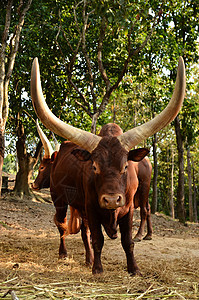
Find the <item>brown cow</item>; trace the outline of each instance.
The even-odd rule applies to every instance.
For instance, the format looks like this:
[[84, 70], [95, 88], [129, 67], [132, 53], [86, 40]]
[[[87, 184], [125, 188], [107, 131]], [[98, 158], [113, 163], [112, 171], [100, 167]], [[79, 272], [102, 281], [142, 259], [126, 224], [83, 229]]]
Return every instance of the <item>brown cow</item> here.
[[[39, 190], [45, 188], [49, 188], [50, 186], [50, 177], [51, 167], [56, 157], [60, 147], [54, 135], [53, 137], [55, 145], [56, 151], [53, 152], [52, 146], [51, 146], [50, 142], [43, 131], [39, 125], [38, 120], [36, 120], [37, 131], [38, 131], [41, 140], [44, 148], [44, 156], [40, 164], [39, 169], [38, 175], [35, 180], [32, 184], [32, 188], [35, 190]], [[75, 234], [79, 232], [81, 222], [80, 217], [77, 211], [72, 207], [70, 207], [70, 217], [66, 231], [67, 234]]]
[[[110, 238], [116, 238], [117, 234], [117, 227], [119, 224], [121, 235], [121, 242], [127, 258], [127, 271], [132, 274], [140, 273], [135, 260], [133, 251], [134, 245], [132, 238], [132, 224], [134, 204], [133, 199], [138, 188], [138, 177], [136, 169], [132, 161], [138, 162], [143, 159], [148, 152], [146, 149], [129, 150], [132, 148], [167, 125], [175, 118], [179, 111], [183, 102], [185, 91], [185, 70], [183, 60], [181, 57], [179, 63], [175, 89], [172, 97], [167, 107], [158, 115], [150, 121], [138, 127], [132, 129], [118, 136], [98, 136], [73, 127], [63, 122], [52, 114], [47, 105], [44, 99], [41, 86], [38, 59], [34, 60], [32, 69], [31, 80], [31, 92], [34, 108], [43, 124], [49, 129], [55, 133], [71, 141], [67, 143], [64, 156], [68, 153], [66, 168], [58, 167], [57, 161], [61, 165], [61, 156], [58, 161], [64, 147], [61, 147], [55, 161], [52, 166], [52, 175], [50, 181], [52, 198], [56, 208], [56, 213], [55, 217], [61, 237], [60, 250], [60, 255], [66, 255], [66, 250], [64, 240], [64, 227], [68, 203], [78, 211], [82, 218], [81, 232], [86, 251], [86, 262], [93, 263], [92, 272], [94, 274], [103, 272], [101, 261], [101, 252], [103, 247], [104, 239], [102, 231], [102, 224]], [[88, 227], [90, 229], [92, 237], [92, 244], [94, 252], [94, 258], [90, 246]], [[67, 181], [67, 186], [62, 183]], [[74, 143], [84, 149], [80, 149]], [[82, 163], [77, 163], [79, 159]]]
[[[134, 167], [135, 167], [138, 179], [138, 188], [134, 197], [134, 208], [136, 208], [140, 207], [140, 214], [141, 220], [138, 232], [132, 240], [136, 242], [141, 241], [144, 231], [145, 223], [147, 220], [147, 233], [145, 237], [143, 238], [146, 240], [151, 240], [152, 238], [152, 232], [151, 213], [149, 201], [148, 197], [149, 193], [151, 177], [152, 167], [148, 157], [144, 157], [141, 161], [137, 162], [133, 162]], [[124, 133], [123, 132], [121, 128], [115, 124], [108, 124], [104, 126], [103, 127], [98, 135], [100, 136], [119, 136]]]
[[57, 151], [53, 151], [52, 147], [49, 140], [48, 139], [43, 131], [39, 125], [38, 120], [36, 120], [37, 132], [38, 130], [38, 132], [44, 148], [44, 156], [40, 164], [39, 169], [38, 175], [35, 180], [32, 184], [32, 188], [35, 190], [39, 190], [43, 188], [49, 188], [50, 186], [50, 176], [51, 166], [57, 154]]
[[[149, 241], [152, 237], [152, 227], [151, 220], [150, 205], [148, 199], [152, 167], [150, 162], [147, 157], [140, 161], [141, 162], [134, 163], [137, 173], [139, 184], [134, 199], [134, 207], [136, 208], [140, 207], [140, 212], [141, 220], [138, 232], [137, 233], [133, 240], [137, 242], [137, 241], [141, 241], [143, 235], [146, 219], [147, 221], [147, 233], [144, 239]], [[39, 172], [37, 177], [32, 185], [33, 190], [38, 190], [50, 187], [50, 179], [51, 167], [57, 155], [57, 151], [53, 152], [51, 145], [46, 136], [39, 125], [38, 120], [36, 122], [38, 132], [41, 140], [44, 147], [44, 157], [39, 167]], [[67, 229], [66, 230], [67, 233], [74, 234], [78, 232], [80, 228], [80, 222], [79, 217], [76, 211], [70, 206], [70, 217]], [[123, 133], [120, 127], [115, 124], [107, 124], [100, 130], [99, 136], [118, 136]], [[65, 163], [62, 163], [63, 168]], [[75, 218], [78, 216], [78, 219]], [[67, 162], [67, 156], [66, 159]], [[66, 183], [67, 186], [67, 180]]]

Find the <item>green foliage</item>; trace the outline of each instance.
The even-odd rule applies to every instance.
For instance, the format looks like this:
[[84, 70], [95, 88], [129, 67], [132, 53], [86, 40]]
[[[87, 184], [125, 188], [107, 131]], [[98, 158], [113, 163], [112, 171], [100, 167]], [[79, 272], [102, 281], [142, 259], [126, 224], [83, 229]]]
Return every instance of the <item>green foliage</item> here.
[[16, 157], [14, 155], [10, 154], [9, 154], [4, 158], [3, 171], [9, 174], [12, 174], [16, 173]]
[[[133, 53], [143, 42], [149, 33], [156, 17], [154, 32], [144, 49], [131, 56], [124, 78], [112, 95], [106, 110], [98, 118], [98, 132], [105, 123], [114, 121], [120, 125], [124, 131], [148, 121], [155, 115], [161, 112], [170, 99], [173, 90], [178, 59], [180, 55], [185, 59], [187, 78], [187, 89], [186, 98], [180, 116], [183, 139], [191, 148], [195, 173], [195, 182], [199, 191], [198, 137], [199, 135], [198, 66], [193, 64], [198, 61], [198, 52], [197, 47], [199, 6], [193, 1], [151, 1], [95, 0], [87, 1], [87, 5], [83, 16], [84, 1], [46, 0], [34, 0], [30, 9], [27, 14], [26, 21], [23, 27], [19, 51], [16, 60], [14, 72], [9, 89], [10, 114], [6, 131], [13, 141], [16, 130], [16, 116], [18, 112], [24, 124], [28, 147], [33, 151], [38, 140], [35, 123], [36, 116], [30, 99], [30, 73], [33, 57], [39, 58], [43, 91], [49, 106], [60, 119], [72, 125], [89, 131], [91, 127], [91, 116], [99, 108], [106, 90], [106, 85], [99, 71], [98, 62], [98, 45], [103, 23], [106, 29], [103, 41], [102, 57], [104, 69], [112, 85], [116, 83], [121, 73], [129, 53]], [[174, 180], [174, 199], [176, 199], [178, 173], [177, 166], [177, 153], [173, 124], [158, 133], [158, 209], [168, 213], [168, 202], [170, 190], [171, 158], [171, 144], [175, 157]], [[82, 45], [78, 48], [81, 33], [84, 29], [84, 16], [88, 17], [85, 33], [85, 49]], [[94, 104], [91, 86], [91, 77], [85, 55], [85, 50], [90, 61], [93, 79], [93, 92], [97, 98]], [[0, 7], [0, 36], [2, 33], [5, 16], [5, 7]], [[13, 8], [13, 15], [10, 32], [15, 28], [17, 14], [16, 4]], [[84, 95], [91, 113], [90, 116], [83, 108], [84, 103], [77, 89]], [[68, 83], [68, 76], [70, 72], [77, 90]], [[77, 49], [78, 53], [74, 59], [74, 65], [72, 71], [69, 64]], [[142, 144], [150, 148], [152, 144], [152, 137]], [[185, 203], [188, 203], [187, 189], [185, 187]], [[6, 53], [9, 55], [9, 45]], [[48, 136], [48, 131], [44, 129]]]

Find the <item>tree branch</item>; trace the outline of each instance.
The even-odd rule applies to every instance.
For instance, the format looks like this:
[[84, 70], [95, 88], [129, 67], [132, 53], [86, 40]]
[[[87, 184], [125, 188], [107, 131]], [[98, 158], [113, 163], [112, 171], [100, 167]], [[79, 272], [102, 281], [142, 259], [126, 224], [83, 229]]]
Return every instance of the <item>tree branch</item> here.
[[76, 12], [77, 7], [86, 1], [83, 0], [81, 1], [73, 8], [74, 16], [75, 21], [78, 32], [81, 37], [81, 31], [78, 25], [77, 17]]
[[11, 12], [13, 1], [14, 0], [9, 0], [7, 5], [6, 12], [5, 24], [4, 31], [3, 30], [1, 45], [2, 45], [0, 51], [0, 66], [2, 69], [2, 65], [5, 59], [5, 55], [6, 45], [8, 37], [10, 25], [11, 19]]
[[106, 25], [106, 21], [105, 17], [103, 17], [101, 26], [99, 39], [98, 46], [98, 64], [100, 73], [106, 85], [106, 90], [110, 90], [110, 82], [103, 65], [102, 58], [103, 41], [104, 37], [105, 37]]
[[[82, 37], [79, 38], [78, 44], [75, 50], [73, 48], [66, 36], [64, 31], [62, 27], [61, 20], [61, 15], [59, 11], [59, 17], [60, 23], [57, 35], [56, 36], [55, 41], [58, 47], [62, 57], [64, 65], [66, 66], [68, 77], [69, 84], [74, 88], [79, 95], [82, 100], [84, 104], [83, 106], [89, 115], [91, 112], [89, 105], [84, 96], [80, 91], [72, 79], [72, 73], [73, 69], [77, 54], [79, 50], [81, 43]], [[62, 31], [64, 37], [69, 47], [73, 54], [73, 55], [68, 64], [66, 64], [65, 57], [65, 56], [58, 41], [58, 38], [61, 31]]]
[[[127, 70], [128, 65], [131, 58], [136, 55], [144, 48], [151, 37], [153, 33], [155, 27], [158, 23], [161, 15], [159, 11], [158, 13], [159, 14], [154, 17], [154, 21], [150, 31], [141, 45], [137, 47], [133, 52], [131, 49], [131, 41], [130, 36], [135, 24], [132, 25], [128, 35], [128, 56], [124, 63], [124, 65], [121, 72], [118, 77], [117, 81], [111, 86], [110, 87], [110, 82], [103, 66], [102, 59], [101, 60], [103, 44], [103, 39], [105, 35], [105, 17], [102, 23], [99, 42], [98, 51], [98, 59], [99, 69], [102, 76], [106, 84], [106, 93], [103, 98], [101, 104], [98, 109], [100, 115], [104, 110], [109, 101], [110, 96], [113, 91], [117, 88], [119, 84], [122, 80]], [[158, 20], [157, 18], [158, 15]]]
[[3, 31], [1, 44], [0, 55], [0, 124], [1, 128], [3, 128], [3, 121], [2, 123], [3, 113], [4, 95], [4, 88], [5, 70], [5, 61], [6, 51], [6, 47], [9, 31], [11, 19], [11, 12], [13, 1], [14, 0], [9, 0], [8, 3], [6, 10], [6, 15], [4, 31]]
[[[21, 31], [24, 23], [25, 16], [30, 7], [32, 0], [29, 0], [27, 4], [20, 15], [18, 24], [17, 24], [14, 36], [13, 37], [11, 40], [11, 53], [10, 53], [8, 69], [6, 76], [6, 81], [9, 81], [11, 75], [13, 70], [15, 59], [18, 50], [19, 44]], [[21, 7], [21, 4], [20, 5]]]
[[60, 33], [60, 31], [62, 31], [65, 41], [66, 39], [67, 44], [72, 52], [73, 54], [74, 52], [74, 51], [71, 45], [71, 44], [66, 36], [62, 26], [61, 15], [60, 9], [59, 11], [59, 22], [60, 20], [58, 32], [56, 36], [56, 40], [55, 40], [60, 50], [62, 55], [63, 55], [63, 53], [60, 46], [58, 42], [58, 38]]
[[[8, 68], [4, 84], [4, 99], [2, 115], [4, 127], [6, 122], [8, 114], [8, 105], [9, 107], [8, 98], [8, 88], [11, 75], [13, 71], [16, 56], [19, 46], [20, 36], [21, 32], [24, 22], [25, 16], [32, 2], [32, 0], [29, 0], [23, 10], [19, 18], [19, 21], [16, 27], [14, 36], [13, 37], [11, 40], [12, 43], [11, 48], [11, 52], [10, 52]], [[21, 4], [20, 2], [20, 6], [21, 8]]]
[[94, 91], [94, 79], [93, 75], [92, 70], [90, 59], [87, 53], [86, 48], [86, 31], [88, 22], [88, 18], [91, 13], [95, 10], [93, 10], [89, 13], [86, 16], [86, 7], [87, 1], [84, 1], [84, 5], [82, 15], [83, 13], [83, 19], [84, 25], [83, 23], [82, 38], [82, 50], [87, 64], [89, 76], [90, 78], [89, 83], [91, 90], [91, 92], [93, 100], [93, 104], [94, 112], [96, 111], [96, 100], [97, 98]]
[[[154, 18], [154, 21], [150, 31], [141, 45], [139, 45], [136, 49], [132, 51], [131, 49], [131, 45], [130, 34], [128, 36], [128, 56], [125, 62], [122, 70], [120, 74], [116, 83], [111, 87], [112, 91], [116, 89], [123, 78], [127, 70], [128, 65], [130, 60], [133, 56], [135, 56], [145, 47], [152, 35], [155, 27], [159, 21], [160, 17], [160, 15], [157, 22], [156, 23], [157, 14]], [[132, 26], [130, 33], [131, 33], [133, 28]]]
[[82, 104], [82, 103], [77, 100], [74, 101], [77, 103], [82, 109], [83, 107], [83, 109], [92, 119], [92, 115], [93, 115], [89, 109], [87, 109], [87, 107]]

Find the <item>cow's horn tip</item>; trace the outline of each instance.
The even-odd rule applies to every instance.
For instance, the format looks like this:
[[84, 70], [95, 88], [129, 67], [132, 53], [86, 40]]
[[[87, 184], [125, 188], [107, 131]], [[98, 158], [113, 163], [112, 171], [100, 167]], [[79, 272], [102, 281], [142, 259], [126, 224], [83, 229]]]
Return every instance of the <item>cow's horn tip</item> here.
[[182, 56], [180, 56], [179, 59], [179, 64], [178, 62], [179, 67], [184, 67], [182, 68], [186, 67], [184, 65], [184, 60]]
[[38, 64], [38, 57], [35, 57], [33, 60], [33, 62], [37, 62]]

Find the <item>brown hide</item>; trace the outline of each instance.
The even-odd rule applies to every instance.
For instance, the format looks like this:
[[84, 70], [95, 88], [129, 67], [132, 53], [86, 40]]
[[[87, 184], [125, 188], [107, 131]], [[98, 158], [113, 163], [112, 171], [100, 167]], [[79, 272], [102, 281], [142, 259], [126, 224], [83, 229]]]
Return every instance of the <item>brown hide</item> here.
[[[50, 187], [50, 178], [51, 168], [54, 161], [57, 155], [57, 151], [56, 151], [52, 154], [51, 158], [46, 158], [44, 157], [41, 162], [39, 167], [39, 171], [37, 176], [35, 180], [32, 184], [32, 189], [37, 190]], [[81, 220], [77, 211], [72, 207], [70, 207], [70, 218], [68, 224], [65, 225], [65, 228], [66, 234], [75, 234], [79, 232], [80, 230], [80, 226]], [[58, 225], [56, 222], [55, 223]]]
[[[56, 214], [55, 218], [60, 232], [61, 239], [59, 253], [61, 258], [67, 255], [66, 251], [64, 233], [67, 208], [68, 203], [78, 211], [82, 218], [81, 230], [82, 236], [86, 251], [86, 263], [93, 263], [92, 272], [94, 274], [103, 272], [101, 261], [101, 253], [104, 241], [101, 225], [103, 225], [106, 231], [111, 238], [115, 238], [117, 234], [116, 229], [119, 224], [121, 235], [121, 242], [127, 258], [127, 269], [129, 273], [134, 274], [139, 273], [138, 267], [135, 261], [133, 252], [134, 244], [132, 240], [132, 226], [134, 203], [134, 199], [139, 202], [142, 193], [139, 193], [139, 170], [133, 165], [132, 161], [136, 162], [141, 161], [149, 152], [145, 149], [129, 150], [150, 136], [151, 136], [165, 127], [176, 117], [182, 105], [185, 93], [186, 82], [185, 77], [185, 69], [183, 60], [180, 56], [175, 87], [171, 99], [165, 109], [151, 120], [120, 135], [117, 129], [113, 129], [114, 125], [104, 131], [108, 133], [101, 137], [74, 127], [65, 123], [55, 116], [50, 110], [45, 101], [41, 85], [38, 59], [34, 58], [31, 74], [31, 94], [35, 110], [42, 123], [49, 129], [63, 138], [67, 139], [83, 148], [84, 150], [79, 149], [73, 144], [67, 144], [68, 155], [63, 154], [58, 163], [52, 166], [53, 172], [50, 180], [52, 197], [56, 208]], [[92, 237], [92, 242], [94, 253], [93, 257], [90, 245], [90, 234], [88, 228], [88, 224]], [[145, 206], [148, 211], [147, 202]], [[145, 191], [148, 190], [143, 186]], [[65, 156], [65, 160], [61, 159]]]
[[[95, 259], [93, 267], [93, 273], [98, 273], [102, 272], [100, 257], [101, 251], [97, 251], [103, 246], [103, 236], [101, 230], [101, 224], [103, 225], [110, 238], [117, 238], [117, 226], [119, 223], [123, 238], [123, 246], [129, 258], [128, 271], [135, 274], [139, 270], [134, 260], [132, 249], [129, 245], [134, 245], [131, 239], [132, 231], [132, 215], [134, 204], [133, 202], [135, 193], [139, 190], [138, 186], [142, 181], [139, 175], [146, 175], [147, 167], [142, 173], [139, 169], [148, 164], [148, 178], [147, 185], [148, 187], [144, 205], [146, 208], [148, 201], [148, 192], [150, 183], [151, 167], [148, 159], [144, 159], [145, 163], [128, 161], [129, 154], [121, 145], [118, 139], [112, 135], [121, 132], [121, 129], [117, 126], [117, 128], [108, 129], [106, 124], [105, 130], [101, 131], [102, 138], [99, 144], [91, 154], [70, 142], [63, 142], [57, 156], [52, 166], [50, 182], [52, 199], [56, 208], [56, 224], [59, 230], [61, 239], [59, 253], [60, 257], [65, 257], [67, 254], [65, 243], [65, 238], [66, 230], [64, 230], [66, 222], [67, 206], [68, 204], [74, 208], [77, 209], [83, 221], [81, 227], [83, 240], [86, 250], [86, 264], [92, 263], [93, 257], [89, 241], [90, 237], [89, 228], [91, 229], [92, 235], [92, 242], [95, 255]], [[138, 197], [141, 195], [137, 193], [137, 198], [138, 206], [143, 205], [142, 199]], [[142, 158], [149, 152], [140, 149]], [[108, 131], [110, 136], [104, 136]], [[117, 125], [111, 124], [109, 125], [113, 127]], [[124, 232], [128, 233], [127, 238]], [[115, 132], [111, 135], [110, 132]], [[136, 154], [136, 157], [141, 155]], [[129, 240], [127, 244], [126, 240]]]
[[[151, 178], [152, 167], [150, 161], [147, 156], [140, 161], [138, 162], [132, 162], [134, 167], [135, 167], [138, 178], [139, 183], [137, 191], [134, 198], [134, 207], [136, 208], [140, 207], [140, 214], [141, 220], [138, 232], [137, 233], [133, 240], [136, 241], [141, 241], [144, 231], [145, 223], [147, 220], [147, 233], [144, 239], [150, 240], [152, 237], [152, 230], [151, 215], [150, 206], [148, 198]], [[98, 135], [103, 136], [118, 136], [122, 134], [123, 132], [121, 128], [116, 124], [105, 124]]]
[[[143, 153], [138, 149], [133, 152], [137, 154], [135, 160], [143, 160], [136, 162], [129, 160], [130, 155], [121, 145], [119, 141], [116, 137], [122, 134], [121, 128], [115, 124], [107, 124], [101, 130], [99, 135], [103, 137], [98, 146], [91, 154], [70, 142], [66, 142], [62, 143], [59, 153], [55, 152], [50, 159], [43, 159], [39, 168], [39, 173], [32, 187], [38, 189], [49, 187], [51, 181], [51, 193], [52, 199], [56, 208], [55, 223], [59, 230], [61, 238], [59, 253], [59, 257], [65, 257], [67, 254], [65, 243], [65, 235], [78, 233], [81, 225], [82, 227], [82, 236], [86, 250], [86, 264], [92, 263], [93, 256], [89, 240], [89, 214], [85, 209], [94, 206], [99, 213], [103, 210], [100, 221], [109, 237], [113, 239], [117, 237], [117, 226], [122, 218], [135, 208], [140, 207], [141, 220], [139, 229], [133, 241], [140, 241], [142, 237], [146, 220], [147, 220], [147, 234], [145, 239], [151, 239], [152, 233], [152, 228], [150, 216], [150, 206], [148, 201], [151, 173], [151, 165], [148, 158], [143, 158]], [[70, 204], [70, 218], [67, 225], [67, 208]], [[101, 272], [98, 266], [94, 272]], [[93, 197], [88, 197], [93, 193], [97, 194]], [[94, 223], [91, 217], [90, 224]], [[80, 220], [83, 219], [82, 225]]]
[[49, 188], [50, 186], [50, 175], [51, 167], [52, 163], [51, 158], [43, 158], [40, 164], [38, 174], [35, 180], [32, 184], [32, 188], [35, 190], [39, 190], [43, 188]]
[[144, 231], [145, 223], [147, 220], [147, 233], [144, 239], [149, 241], [152, 237], [152, 232], [151, 213], [150, 206], [148, 197], [149, 195], [150, 183], [151, 179], [152, 167], [150, 161], [148, 157], [143, 158], [140, 162], [133, 162], [134, 167], [135, 167], [138, 178], [139, 184], [134, 199], [134, 208], [136, 208], [140, 207], [140, 214], [141, 220], [138, 232], [137, 233], [133, 240], [136, 241], [140, 241], [142, 238]]

